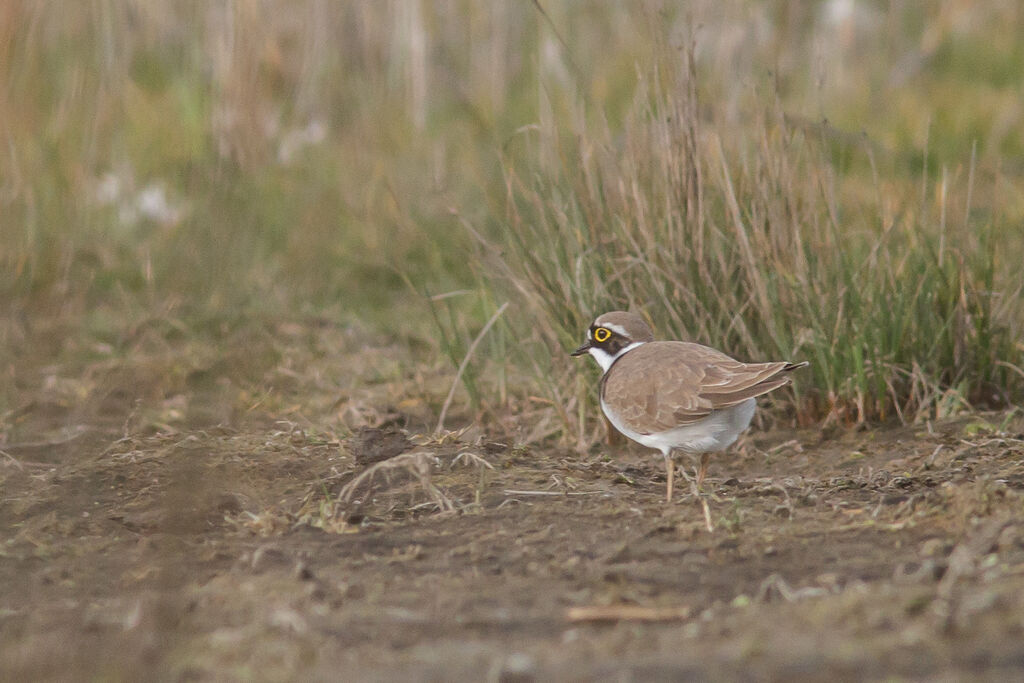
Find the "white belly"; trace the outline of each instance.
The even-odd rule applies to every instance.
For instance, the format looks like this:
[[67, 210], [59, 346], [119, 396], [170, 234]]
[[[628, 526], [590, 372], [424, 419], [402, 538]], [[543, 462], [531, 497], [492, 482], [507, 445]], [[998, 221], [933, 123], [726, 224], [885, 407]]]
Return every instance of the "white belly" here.
[[699, 422], [658, 433], [641, 434], [630, 429], [610, 410], [602, 399], [601, 405], [602, 410], [615, 428], [629, 438], [645, 446], [659, 450], [667, 456], [672, 449], [679, 449], [691, 453], [703, 453], [723, 450], [735, 442], [739, 435], [749, 426], [756, 408], [756, 398], [750, 398], [735, 406], [714, 412]]

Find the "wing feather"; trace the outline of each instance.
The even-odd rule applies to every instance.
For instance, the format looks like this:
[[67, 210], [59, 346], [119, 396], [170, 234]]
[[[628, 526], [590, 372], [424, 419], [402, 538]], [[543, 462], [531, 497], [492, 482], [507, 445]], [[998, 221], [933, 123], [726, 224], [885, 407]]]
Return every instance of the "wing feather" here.
[[743, 363], [709, 347], [687, 342], [648, 342], [626, 353], [615, 362], [602, 379], [601, 398], [629, 428], [643, 434], [650, 434], [696, 423], [710, 415], [713, 411], [730, 407], [788, 384], [790, 378], [779, 375], [805, 365], [782, 362]]

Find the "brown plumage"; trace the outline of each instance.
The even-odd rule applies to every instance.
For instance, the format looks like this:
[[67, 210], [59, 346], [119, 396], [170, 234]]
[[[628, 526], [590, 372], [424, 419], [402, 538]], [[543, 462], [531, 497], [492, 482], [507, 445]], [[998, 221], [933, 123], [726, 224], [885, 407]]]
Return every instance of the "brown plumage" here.
[[742, 363], [714, 349], [694, 343], [670, 341], [644, 343], [618, 358], [601, 380], [601, 400], [633, 430], [642, 434], [651, 434], [693, 424], [709, 416], [713, 411], [728, 408], [788, 384], [791, 378], [779, 373], [786, 373], [802, 366], [786, 362]]

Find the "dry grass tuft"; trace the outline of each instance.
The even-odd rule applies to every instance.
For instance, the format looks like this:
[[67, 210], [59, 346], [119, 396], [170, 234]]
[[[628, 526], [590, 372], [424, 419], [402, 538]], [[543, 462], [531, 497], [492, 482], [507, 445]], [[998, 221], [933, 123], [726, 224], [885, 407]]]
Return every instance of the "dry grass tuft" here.
[[426, 451], [416, 451], [411, 453], [402, 454], [370, 466], [342, 488], [337, 499], [342, 502], [351, 503], [357, 489], [364, 484], [369, 485], [375, 477], [382, 476], [390, 484], [392, 476], [398, 472], [406, 472], [412, 476], [431, 502], [442, 512], [451, 512], [455, 510], [455, 505], [431, 480], [432, 469], [439, 464], [436, 454]]
[[[772, 397], [791, 419], [855, 424], [892, 418], [911, 423], [947, 416], [971, 408], [1008, 405], [1024, 386], [1009, 364], [1020, 363], [1023, 285], [1001, 251], [1024, 252], [1024, 243], [1002, 218], [975, 219], [977, 161], [973, 153], [955, 175], [942, 170], [941, 183], [933, 184], [928, 168], [909, 173], [866, 137], [844, 136], [829, 123], [811, 127], [793, 119], [777, 93], [740, 121], [730, 119], [725, 103], [708, 99], [695, 39], [661, 45], [619, 129], [600, 118], [579, 117], [568, 132], [562, 125], [540, 125], [535, 135], [518, 143], [529, 151], [529, 162], [506, 157], [507, 209], [496, 237], [471, 227], [485, 271], [481, 275], [493, 298], [517, 297], [519, 305], [510, 316], [510, 329], [522, 332], [515, 349], [555, 406], [576, 406], [558, 413], [564, 438], [581, 446], [592, 443], [597, 414], [590, 385], [566, 356], [594, 316], [609, 309], [633, 309], [647, 316], [664, 337], [689, 339], [723, 348], [743, 359], [787, 358], [812, 362], [793, 394]], [[842, 139], [846, 163], [836, 162], [836, 138]]]

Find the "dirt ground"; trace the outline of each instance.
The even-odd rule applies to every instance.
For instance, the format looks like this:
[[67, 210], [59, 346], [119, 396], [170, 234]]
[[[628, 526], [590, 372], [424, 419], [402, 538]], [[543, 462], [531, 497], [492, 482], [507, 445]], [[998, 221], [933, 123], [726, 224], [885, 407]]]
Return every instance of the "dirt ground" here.
[[714, 458], [706, 491], [715, 533], [707, 532], [701, 506], [683, 485], [673, 505], [665, 505], [663, 467], [649, 451], [627, 445], [602, 446], [582, 455], [566, 448], [521, 444], [531, 426], [487, 420], [441, 437], [423, 437], [452, 373], [410, 356], [404, 348], [343, 330], [302, 324], [229, 331], [204, 343], [182, 345], [170, 330], [135, 329], [112, 350], [100, 344], [88, 362], [12, 363], [11, 374], [22, 400], [2, 417], [0, 452], [0, 677], [4, 680], [678, 680], [682, 679], [799, 680], [837, 679], [1018, 680], [1024, 675], [1024, 416], [1017, 412], [969, 415], [928, 424], [824, 433], [817, 429], [752, 433], [741, 448]]

